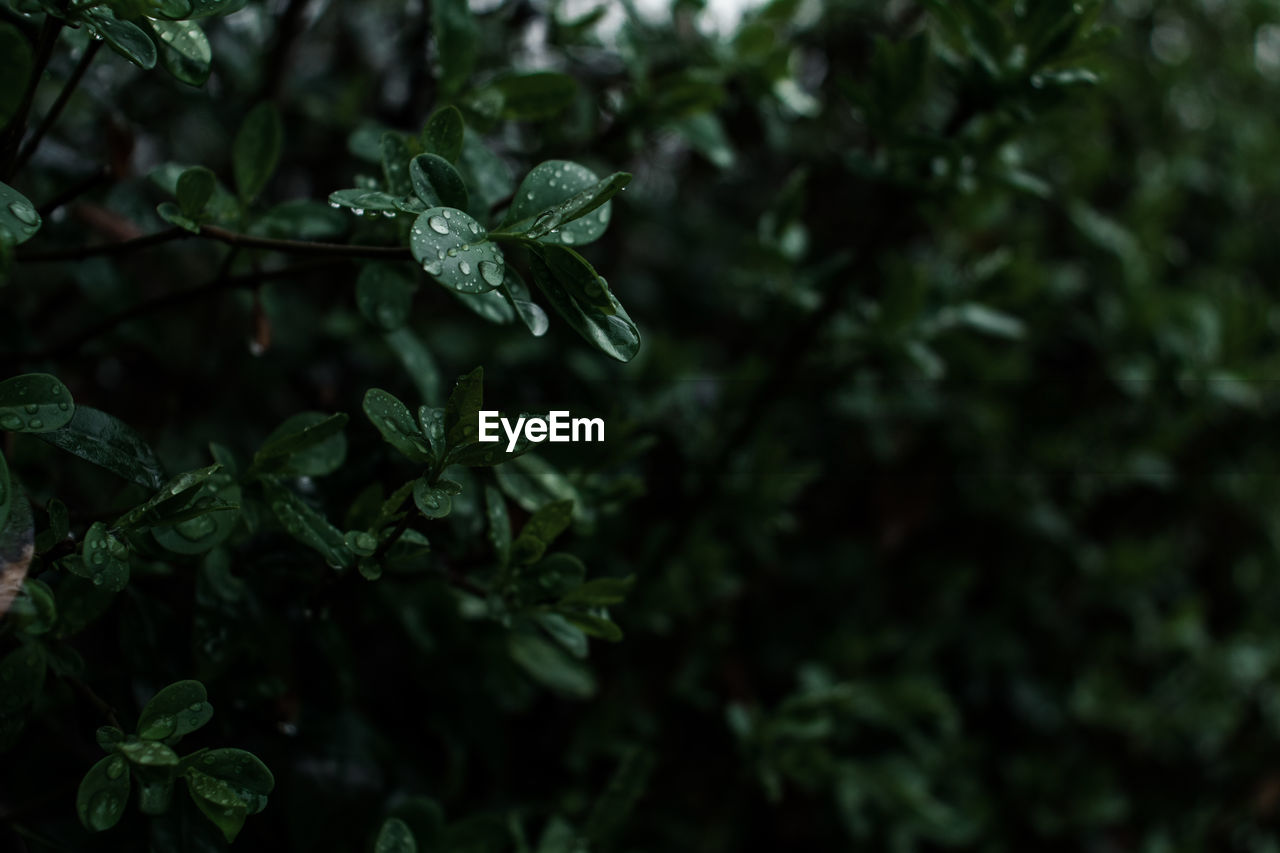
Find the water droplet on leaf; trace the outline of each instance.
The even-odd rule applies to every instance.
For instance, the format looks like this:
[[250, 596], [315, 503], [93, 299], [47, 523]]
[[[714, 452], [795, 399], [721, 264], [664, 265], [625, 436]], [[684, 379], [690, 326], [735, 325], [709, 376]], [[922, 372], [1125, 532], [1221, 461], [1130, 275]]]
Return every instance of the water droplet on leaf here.
[[428, 226], [434, 231], [440, 234], [448, 234], [449, 230], [448, 225], [445, 220], [438, 216], [433, 216], [428, 219]]

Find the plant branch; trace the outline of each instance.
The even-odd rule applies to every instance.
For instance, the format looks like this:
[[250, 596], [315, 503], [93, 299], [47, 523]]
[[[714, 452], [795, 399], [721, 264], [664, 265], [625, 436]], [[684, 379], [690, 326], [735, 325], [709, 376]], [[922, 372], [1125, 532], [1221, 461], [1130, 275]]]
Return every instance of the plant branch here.
[[110, 725], [120, 730], [124, 730], [116, 714], [115, 709], [82, 680], [74, 676], [64, 674], [63, 679], [71, 686], [96, 709], [100, 712]]
[[267, 281], [294, 277], [328, 268], [330, 264], [315, 261], [279, 269], [236, 276], [227, 276], [223, 270], [211, 281], [196, 287], [167, 293], [139, 303], [83, 330], [67, 339], [45, 350], [20, 356], [25, 362], [52, 359], [77, 351], [87, 343], [108, 333], [125, 323], [144, 316], [188, 303], [219, 292], [255, 286]]
[[198, 234], [176, 227], [135, 239], [100, 245], [44, 252], [23, 253], [16, 259], [20, 262], [52, 262], [76, 260], [94, 256], [123, 254], [178, 240], [199, 237], [215, 240], [234, 247], [261, 249], [296, 255], [374, 259], [407, 260], [413, 258], [408, 247], [367, 246], [266, 238], [230, 231], [217, 226], [204, 225]]
[[64, 24], [62, 20], [47, 13], [39, 37], [31, 78], [18, 108], [0, 138], [0, 176], [6, 181], [10, 181], [16, 169], [16, 158], [21, 141], [26, 129], [28, 116], [40, 81], [52, 55], [53, 50]]
[[43, 138], [55, 123], [104, 42], [95, 39], [90, 42], [70, 76], [67, 80], [57, 98], [17, 157], [13, 171], [21, 170], [35, 153]]

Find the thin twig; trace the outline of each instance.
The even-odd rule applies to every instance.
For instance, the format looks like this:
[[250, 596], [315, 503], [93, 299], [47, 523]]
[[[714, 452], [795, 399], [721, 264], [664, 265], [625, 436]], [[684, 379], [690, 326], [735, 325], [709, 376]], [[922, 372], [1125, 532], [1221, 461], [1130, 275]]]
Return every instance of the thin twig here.
[[20, 253], [17, 260], [21, 262], [55, 262], [81, 259], [93, 256], [123, 254], [177, 240], [201, 237], [218, 241], [234, 247], [263, 249], [294, 255], [396, 260], [409, 260], [412, 256], [408, 247], [367, 246], [267, 238], [234, 232], [213, 225], [204, 225], [198, 234], [176, 227], [132, 240], [44, 252]]
[[84, 698], [100, 712], [110, 725], [120, 730], [124, 730], [116, 714], [115, 709], [82, 680], [72, 675], [62, 675], [63, 679], [70, 685]]
[[52, 55], [53, 50], [64, 24], [62, 20], [50, 14], [46, 14], [37, 45], [37, 52], [28, 86], [18, 107], [0, 138], [0, 176], [7, 181], [11, 180], [16, 168], [16, 158], [19, 147], [27, 126], [27, 121], [37, 88]]
[[22, 356], [27, 361], [46, 360], [77, 351], [87, 343], [132, 320], [190, 302], [218, 292], [256, 286], [266, 281], [294, 277], [327, 268], [330, 264], [311, 262], [273, 270], [237, 276], [228, 276], [221, 272], [211, 281], [196, 287], [172, 292], [141, 302], [98, 323], [43, 351]]
[[17, 157], [14, 167], [15, 172], [22, 169], [33, 155], [44, 137], [54, 124], [95, 57], [103, 42], [96, 39], [90, 42], [57, 98]]

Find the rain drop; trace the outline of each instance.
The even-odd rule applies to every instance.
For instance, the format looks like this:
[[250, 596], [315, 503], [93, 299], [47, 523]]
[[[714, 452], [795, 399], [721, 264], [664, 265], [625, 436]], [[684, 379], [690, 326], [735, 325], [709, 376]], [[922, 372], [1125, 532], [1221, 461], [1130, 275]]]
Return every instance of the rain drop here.
[[458, 253], [458, 249], [455, 247], [450, 247], [447, 251], [447, 257], [456, 257]]
[[31, 205], [22, 201], [15, 201], [9, 204], [9, 210], [12, 215], [25, 225], [30, 226], [38, 226], [40, 223], [40, 217]]
[[43, 420], [36, 418], [28, 421], [28, 427], [33, 430], [38, 430], [43, 428]]
[[442, 266], [437, 260], [423, 264], [423, 269], [429, 274], [433, 276], [437, 276], [441, 274], [442, 270]]
[[563, 244], [570, 245], [576, 241], [572, 232], [566, 229], [559, 235]]
[[447, 209], [446, 208], [443, 212], [444, 218], [447, 219], [451, 218], [451, 211]]
[[492, 286], [497, 287], [502, 284], [504, 276], [502, 267], [498, 264], [488, 260], [479, 262], [478, 269], [480, 274], [483, 279]]
[[461, 273], [465, 276], [469, 276], [471, 273], [471, 266], [466, 260], [462, 260], [459, 264], [459, 269]]
[[17, 415], [7, 414], [0, 418], [0, 427], [9, 430], [18, 430], [22, 428], [22, 421]]
[[473, 234], [479, 234], [479, 227], [477, 223], [471, 222], [468, 227]]
[[28, 414], [35, 414], [39, 411], [39, 406], [34, 403], [29, 403], [24, 407]]
[[438, 234], [448, 234], [449, 232], [448, 224], [440, 216], [431, 216], [428, 220], [429, 227]]

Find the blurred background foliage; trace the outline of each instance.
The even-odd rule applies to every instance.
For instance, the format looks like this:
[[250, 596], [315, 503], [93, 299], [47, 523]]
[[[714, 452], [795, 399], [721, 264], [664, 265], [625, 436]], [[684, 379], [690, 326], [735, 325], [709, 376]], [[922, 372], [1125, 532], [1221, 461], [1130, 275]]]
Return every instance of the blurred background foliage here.
[[[165, 162], [205, 165], [228, 181], [233, 136], [252, 105], [270, 98], [283, 115], [284, 149], [262, 208], [358, 185], [384, 128], [416, 133], [433, 108], [452, 102], [497, 160], [474, 153], [473, 187], [499, 205], [525, 170], [551, 157], [636, 175], [602, 240], [585, 250], [642, 330], [641, 354], [624, 366], [591, 351], [554, 313], [546, 336], [487, 322], [424, 278], [408, 322], [450, 379], [483, 364], [487, 398], [514, 412], [565, 408], [607, 420], [607, 443], [544, 448], [579, 497], [568, 545], [596, 575], [637, 577], [630, 599], [612, 612], [626, 639], [591, 645], [588, 671], [538, 685], [507, 656], [507, 630], [443, 580], [485, 562], [484, 504], [469, 487], [447, 520], [421, 523], [436, 572], [341, 581], [280, 533], [242, 530], [208, 556], [135, 562], [132, 583], [71, 645], [84, 658], [83, 681], [129, 719], [161, 685], [197, 677], [217, 709], [210, 742], [251, 748], [275, 773], [273, 800], [235, 842], [241, 849], [368, 850], [389, 814], [402, 817], [422, 850], [1076, 850], [1119, 851], [1280, 850], [1280, 665], [1275, 364], [1280, 135], [1269, 104], [1280, 86], [1280, 5], [1262, 0], [1059, 2], [776, 0], [725, 16], [723, 3], [440, 2], [288, 0], [205, 20], [213, 70], [198, 89], [103, 50], [16, 185], [47, 214], [43, 231], [16, 252], [0, 315], [0, 358], [7, 374], [43, 370], [142, 433], [174, 472], [207, 464], [210, 440], [247, 459], [280, 422], [302, 410], [352, 412], [346, 465], [304, 492], [337, 519], [370, 481], [398, 485], [397, 464], [357, 412], [369, 386], [418, 400], [414, 379], [355, 303], [356, 266], [338, 258], [294, 276], [154, 303], [190, 283], [284, 267], [282, 257], [196, 240], [54, 264], [22, 258], [162, 230], [153, 170]], [[0, 842], [15, 850], [213, 850], [224, 846], [182, 803], [161, 820], [130, 813], [114, 831], [91, 837], [74, 821], [74, 786], [94, 759], [100, 714], [67, 679], [50, 679], [0, 766]], [[26, 436], [9, 436], [4, 452], [35, 503], [39, 531], [55, 496], [69, 507], [71, 535], [146, 494]], [[511, 69], [561, 71], [577, 82], [568, 105], [548, 116], [505, 118], [499, 93]], [[85, 30], [64, 31], [32, 112], [44, 115], [90, 41]], [[376, 243], [379, 223], [326, 219], [271, 235]], [[33, 38], [44, 12], [5, 0], [3, 19]], [[144, 303], [149, 309], [86, 336], [96, 322]]]

